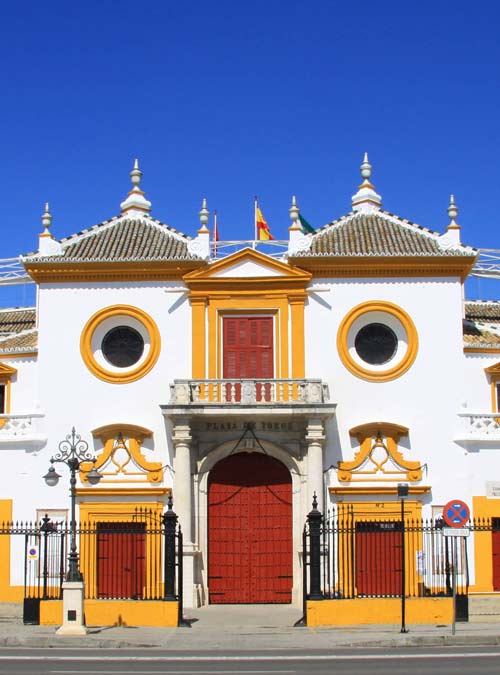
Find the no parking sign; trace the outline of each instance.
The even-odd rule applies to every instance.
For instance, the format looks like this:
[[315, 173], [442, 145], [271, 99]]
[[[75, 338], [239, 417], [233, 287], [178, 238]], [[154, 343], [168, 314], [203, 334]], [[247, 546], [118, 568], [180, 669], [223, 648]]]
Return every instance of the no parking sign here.
[[448, 502], [443, 508], [443, 518], [445, 522], [449, 527], [460, 528], [464, 526], [470, 519], [470, 511], [468, 506], [462, 500], [456, 499]]

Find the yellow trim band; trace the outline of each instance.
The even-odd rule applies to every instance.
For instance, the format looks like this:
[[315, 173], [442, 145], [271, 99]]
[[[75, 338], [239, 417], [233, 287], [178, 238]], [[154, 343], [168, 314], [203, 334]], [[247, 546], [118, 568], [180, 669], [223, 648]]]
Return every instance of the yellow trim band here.
[[[80, 341], [80, 349], [82, 357], [89, 371], [103, 381], [116, 384], [126, 384], [137, 380], [145, 376], [154, 366], [159, 356], [161, 343], [160, 333], [153, 319], [142, 310], [136, 307], [127, 305], [114, 305], [98, 311], [91, 317], [83, 329]], [[150, 343], [149, 351], [145, 359], [137, 368], [122, 372], [110, 371], [97, 362], [94, 356], [92, 348], [92, 338], [96, 329], [103, 321], [118, 316], [126, 316], [131, 317], [140, 322], [148, 332]]]
[[[409, 315], [400, 307], [392, 303], [384, 301], [374, 301], [360, 304], [355, 307], [345, 316], [340, 325], [337, 336], [337, 347], [339, 355], [344, 365], [351, 373], [364, 380], [375, 382], [385, 382], [398, 378], [408, 370], [415, 360], [418, 349], [418, 336], [416, 328]], [[371, 370], [362, 366], [355, 361], [349, 352], [349, 346], [348, 339], [351, 328], [355, 321], [363, 315], [372, 312], [384, 312], [396, 318], [402, 325], [407, 335], [408, 343], [406, 352], [402, 359], [394, 366], [382, 371]]]

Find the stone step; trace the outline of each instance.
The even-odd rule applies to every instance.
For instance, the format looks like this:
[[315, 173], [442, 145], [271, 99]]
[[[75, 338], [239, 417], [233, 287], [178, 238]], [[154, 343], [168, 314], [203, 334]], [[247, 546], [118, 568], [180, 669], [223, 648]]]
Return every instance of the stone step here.
[[473, 622], [486, 621], [500, 622], [500, 594], [484, 596], [482, 595], [469, 595], [469, 621]]

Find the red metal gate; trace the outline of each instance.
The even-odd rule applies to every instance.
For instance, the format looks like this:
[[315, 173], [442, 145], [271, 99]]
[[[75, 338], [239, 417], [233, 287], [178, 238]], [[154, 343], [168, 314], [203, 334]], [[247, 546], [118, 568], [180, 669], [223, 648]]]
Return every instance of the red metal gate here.
[[492, 518], [492, 573], [493, 591], [500, 591], [500, 518]]
[[208, 485], [209, 586], [210, 602], [222, 604], [245, 603], [291, 603], [292, 573], [292, 489], [290, 472], [282, 463], [267, 455], [255, 453], [237, 453], [220, 461], [211, 472]]
[[397, 521], [387, 522], [356, 522], [356, 586], [358, 595], [375, 596], [393, 596], [401, 594], [402, 566], [402, 542], [401, 523]]
[[145, 581], [145, 524], [130, 522], [105, 522], [97, 524], [97, 593], [99, 598], [119, 598], [138, 599], [142, 598]]

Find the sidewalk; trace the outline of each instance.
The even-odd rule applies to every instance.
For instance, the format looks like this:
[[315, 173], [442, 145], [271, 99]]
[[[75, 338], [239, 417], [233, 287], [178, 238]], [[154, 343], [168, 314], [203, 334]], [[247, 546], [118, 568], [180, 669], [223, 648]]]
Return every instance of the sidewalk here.
[[55, 627], [39, 626], [25, 626], [22, 622], [19, 606], [0, 605], [0, 647], [59, 647], [124, 648], [148, 647], [169, 649], [180, 652], [201, 652], [243, 650], [251, 652], [264, 650], [285, 651], [296, 650], [321, 651], [344, 647], [402, 647], [459, 645], [463, 646], [500, 645], [500, 623], [458, 623], [455, 636], [451, 634], [451, 625], [410, 625], [408, 634], [401, 634], [399, 626], [361, 626], [326, 628], [293, 627], [301, 615], [299, 610], [286, 606], [249, 605], [245, 606], [213, 606], [185, 611], [185, 617], [191, 620], [191, 627], [165, 628], [116, 626], [90, 627], [86, 637], [63, 637], [55, 635]]

